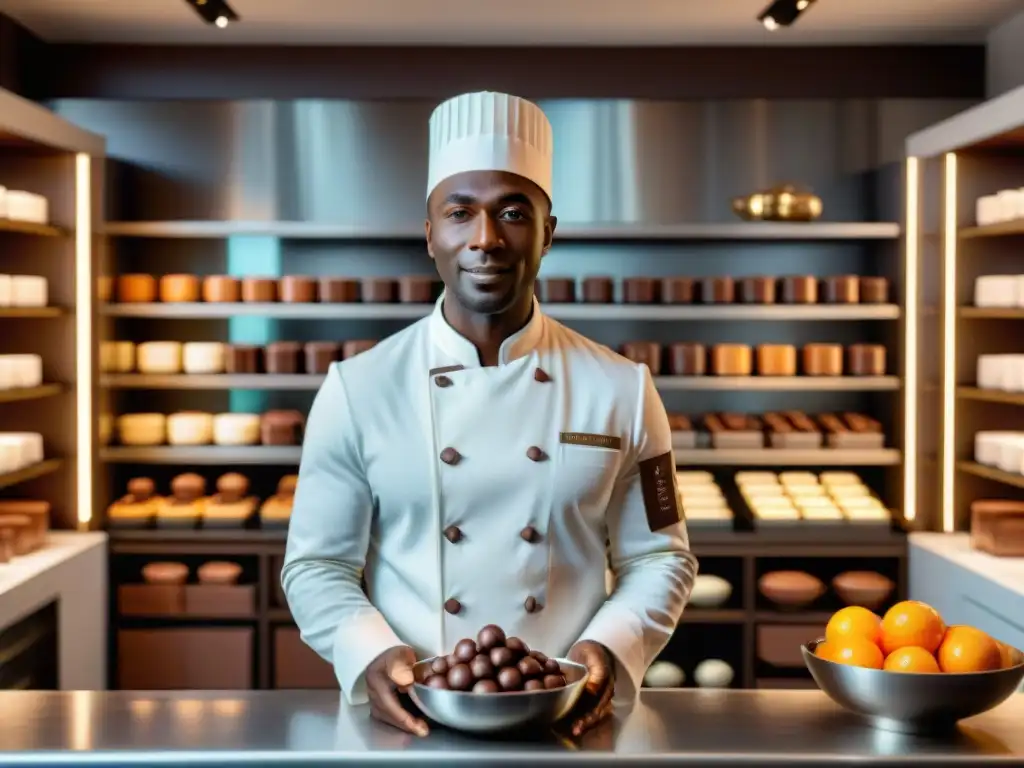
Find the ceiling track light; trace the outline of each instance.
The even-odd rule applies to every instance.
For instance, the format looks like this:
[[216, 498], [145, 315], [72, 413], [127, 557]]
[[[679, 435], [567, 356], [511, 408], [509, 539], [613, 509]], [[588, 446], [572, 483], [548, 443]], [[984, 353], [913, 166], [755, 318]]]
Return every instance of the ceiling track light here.
[[767, 29], [771, 31], [783, 26], [791, 26], [810, 6], [814, 4], [815, 0], [775, 0], [765, 8], [757, 18], [760, 23]]
[[225, 28], [231, 23], [239, 20], [239, 16], [228, 4], [225, 0], [184, 0], [188, 5], [193, 8], [203, 21], [219, 28]]

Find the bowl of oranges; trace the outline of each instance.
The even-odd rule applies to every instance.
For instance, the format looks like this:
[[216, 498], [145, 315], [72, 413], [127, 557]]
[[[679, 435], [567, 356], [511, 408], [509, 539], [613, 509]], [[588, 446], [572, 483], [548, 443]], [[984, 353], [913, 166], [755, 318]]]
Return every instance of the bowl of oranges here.
[[1024, 680], [1024, 653], [1001, 643], [979, 629], [966, 625], [948, 626], [936, 609], [920, 601], [901, 601], [881, 616], [863, 607], [849, 606], [831, 615], [824, 637], [802, 647], [803, 658], [817, 685], [837, 704], [867, 719], [879, 728], [910, 733], [948, 732], [960, 720], [986, 712], [1010, 697]]

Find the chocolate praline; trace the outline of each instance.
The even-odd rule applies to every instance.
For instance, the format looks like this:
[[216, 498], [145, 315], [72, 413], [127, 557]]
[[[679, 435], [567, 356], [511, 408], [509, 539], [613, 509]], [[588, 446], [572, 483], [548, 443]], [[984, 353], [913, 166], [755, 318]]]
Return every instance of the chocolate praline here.
[[561, 670], [560, 666], [555, 659], [548, 658], [544, 663], [544, 671], [549, 674], [560, 674]]
[[540, 676], [544, 671], [542, 666], [538, 660], [532, 657], [528, 656], [520, 660], [517, 667], [520, 672], [524, 677], [528, 678]]
[[549, 674], [544, 677], [543, 682], [546, 689], [553, 689], [563, 687], [566, 685], [564, 677], [561, 675]]
[[487, 655], [481, 654], [472, 659], [469, 666], [476, 680], [493, 677], [495, 670], [490, 658]]
[[524, 691], [531, 691], [544, 690], [544, 685], [542, 681], [537, 679], [530, 679], [525, 682], [523, 687]]
[[441, 674], [436, 674], [429, 677], [426, 681], [426, 685], [431, 688], [441, 690], [446, 690], [451, 689], [445, 676]]
[[472, 692], [478, 694], [487, 694], [498, 693], [501, 689], [497, 682], [491, 679], [481, 679], [475, 683], [472, 689]]
[[523, 680], [519, 670], [514, 667], [504, 667], [498, 673], [498, 683], [504, 691], [517, 691], [522, 689]]
[[453, 656], [460, 662], [469, 662], [476, 656], [478, 652], [476, 644], [472, 639], [463, 639], [456, 645]]
[[469, 689], [474, 684], [474, 677], [468, 665], [460, 663], [451, 668], [447, 675], [447, 680], [448, 684], [453, 690], [464, 691]]
[[494, 667], [498, 668], [507, 666], [516, 662], [516, 655], [512, 650], [504, 646], [500, 646], [492, 649], [490, 653], [490, 659]]
[[506, 637], [504, 631], [496, 625], [491, 624], [482, 628], [478, 634], [477, 642], [481, 650], [487, 650], [499, 646], [504, 645]]
[[536, 659], [541, 665], [545, 664], [548, 658], [545, 654], [539, 651], [535, 650], [531, 650], [529, 654], [532, 658]]
[[437, 675], [446, 675], [450, 668], [447, 659], [444, 657], [437, 657], [430, 663], [430, 668], [433, 673]]
[[517, 637], [509, 637], [506, 641], [505, 646], [514, 653], [517, 658], [527, 655], [530, 650], [524, 641]]

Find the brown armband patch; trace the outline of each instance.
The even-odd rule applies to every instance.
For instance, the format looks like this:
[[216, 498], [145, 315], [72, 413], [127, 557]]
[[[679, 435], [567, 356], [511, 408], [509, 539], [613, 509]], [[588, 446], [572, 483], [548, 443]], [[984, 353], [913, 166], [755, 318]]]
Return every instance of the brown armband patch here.
[[682, 514], [676, 487], [675, 465], [673, 454], [669, 452], [639, 462], [639, 470], [643, 501], [650, 531], [655, 532], [680, 522]]

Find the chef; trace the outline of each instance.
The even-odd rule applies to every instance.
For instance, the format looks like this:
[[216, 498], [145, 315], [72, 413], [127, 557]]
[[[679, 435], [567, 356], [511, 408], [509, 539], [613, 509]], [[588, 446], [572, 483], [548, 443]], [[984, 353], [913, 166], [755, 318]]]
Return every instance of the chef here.
[[398, 695], [413, 683], [411, 667], [417, 660], [451, 652], [457, 642], [494, 623], [547, 655], [568, 657], [589, 667], [588, 689], [570, 723], [576, 735], [605, 718], [614, 703], [634, 701], [646, 670], [666, 644], [680, 619], [697, 571], [679, 502], [667, 415], [646, 366], [633, 363], [546, 316], [533, 295], [537, 272], [552, 243], [552, 128], [539, 106], [514, 96], [485, 92], [458, 96], [438, 106], [430, 120], [426, 245], [446, 288], [430, 315], [365, 352], [331, 367], [309, 413], [282, 577], [288, 603], [305, 642], [331, 664], [349, 704], [369, 703], [374, 717], [416, 734], [426, 735], [426, 723], [402, 707]]

